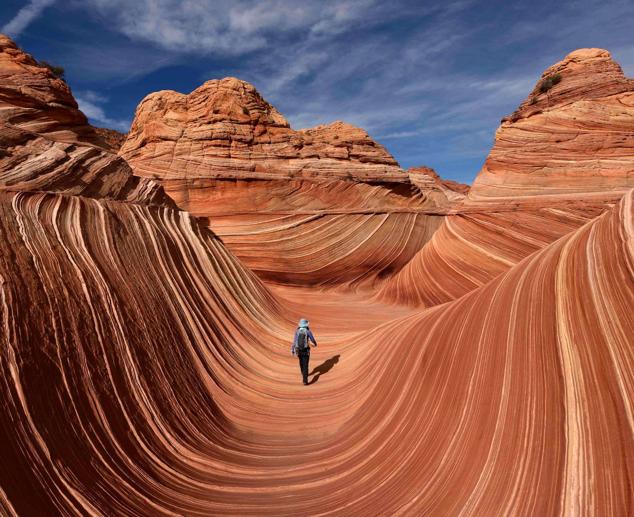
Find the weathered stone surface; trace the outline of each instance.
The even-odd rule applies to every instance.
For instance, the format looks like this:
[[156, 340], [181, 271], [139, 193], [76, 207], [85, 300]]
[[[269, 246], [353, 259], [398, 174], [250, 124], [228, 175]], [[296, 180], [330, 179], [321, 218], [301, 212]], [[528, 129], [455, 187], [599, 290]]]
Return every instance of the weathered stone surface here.
[[120, 149], [126, 139], [127, 135], [118, 131], [112, 129], [95, 127], [94, 130], [105, 143], [111, 151], [117, 153]]
[[[204, 219], [242, 261], [264, 279], [284, 284], [333, 286], [348, 283], [370, 285], [403, 267], [431, 236], [442, 220], [442, 214], [463, 197], [447, 187], [435, 176], [416, 174], [417, 184], [384, 148], [372, 140], [365, 131], [340, 121], [310, 129], [295, 131], [275, 108], [265, 101], [252, 85], [234, 78], [206, 82], [187, 96], [169, 91], [150, 94], [139, 105], [130, 133], [120, 152], [139, 176], [157, 179], [181, 208]], [[306, 246], [309, 234], [314, 245]]]
[[[437, 174], [435, 170], [429, 167], [411, 167], [407, 171], [411, 182], [418, 187], [423, 195], [431, 195], [438, 196], [438, 190], [449, 200], [454, 203], [462, 200], [468, 193], [470, 188], [469, 185], [463, 184], [455, 181], [443, 179]], [[442, 207], [443, 202], [441, 199], [440, 203]]]
[[[495, 144], [470, 192], [470, 199], [513, 198], [524, 196], [560, 195], [612, 191], [621, 194], [634, 184], [634, 80], [625, 77], [619, 65], [613, 61], [609, 52], [599, 49], [579, 49], [545, 71], [533, 92], [513, 115], [504, 119], [496, 134]], [[559, 74], [560, 81], [542, 94], [538, 91], [541, 81]]]
[[[632, 515], [634, 380], [634, 191], [595, 190], [590, 193], [463, 202], [455, 206], [422, 251], [429, 254], [392, 293], [399, 302], [411, 302], [411, 285], [422, 284], [420, 302], [433, 308], [387, 305], [350, 289], [349, 280], [336, 291], [319, 289], [321, 269], [304, 265], [304, 257], [327, 255], [334, 275], [337, 260], [364, 276], [380, 250], [392, 256], [427, 230], [396, 223], [397, 208], [413, 219], [412, 203], [434, 203], [406, 182], [397, 187], [342, 180], [240, 180], [256, 206], [270, 208], [257, 224], [251, 209], [243, 221], [254, 239], [278, 225], [277, 241], [300, 241], [284, 270], [294, 266], [315, 283], [306, 288], [266, 286], [201, 223], [185, 211], [122, 196], [109, 179], [122, 177], [123, 160], [96, 146], [61, 140], [3, 121], [2, 172], [6, 180], [0, 194], [0, 511], [4, 515], [416, 515]], [[296, 320], [307, 316], [320, 344], [311, 354], [311, 385], [301, 385], [296, 359], [288, 354]], [[247, 207], [227, 178], [209, 187], [225, 209]], [[309, 210], [327, 210], [335, 221], [289, 237], [300, 217], [319, 218]], [[291, 197], [291, 216], [274, 215], [281, 202], [262, 186], [274, 186], [275, 195]], [[446, 290], [448, 278], [457, 289], [434, 301], [430, 295]], [[431, 174], [414, 173], [421, 185], [430, 184]], [[352, 242], [345, 254], [336, 248]], [[92, 162], [109, 163], [103, 171]]]
[[[533, 92], [512, 116], [504, 119], [496, 134], [495, 144], [466, 199], [452, 210], [428, 244], [396, 275], [381, 287], [380, 298], [428, 306], [455, 299], [487, 283], [532, 253], [595, 218], [619, 200], [626, 191], [634, 186], [634, 81], [626, 77], [607, 51], [598, 49], [579, 49], [545, 71]], [[560, 81], [543, 93], [539, 92], [541, 81], [560, 73]]]
[[277, 110], [264, 100], [252, 85], [234, 78], [207, 81], [188, 95], [167, 91], [150, 94], [140, 104], [126, 142], [121, 150], [121, 155], [129, 161], [139, 175], [163, 179], [232, 178], [271, 179], [296, 178], [355, 179], [365, 181], [384, 181], [407, 182], [407, 176], [388, 152], [370, 138], [365, 131], [342, 122], [300, 131], [293, 131], [286, 120]]
[[34, 133], [45, 135], [54, 140], [72, 143], [81, 142], [109, 149], [109, 147], [88, 123], [84, 114], [80, 111], [68, 85], [61, 79], [57, 78], [49, 68], [41, 65], [28, 54], [19, 49], [13, 41], [0, 33], [0, 122]]
[[88, 124], [84, 115], [80, 112], [67, 84], [54, 76], [48, 68], [40, 66], [32, 57], [22, 51], [6, 36], [0, 35], [0, 190], [57, 192], [91, 197], [126, 200], [136, 202], [174, 206], [172, 201], [158, 184], [150, 180], [134, 176], [127, 163], [111, 151], [111, 146]]
[[[284, 311], [270, 297], [183, 213], [75, 197], [0, 192], [0, 233], [3, 249], [11, 242], [11, 257], [0, 255], [1, 398], [0, 448], [6, 467], [0, 471], [3, 505], [22, 515], [83, 512], [218, 514], [257, 507], [258, 514], [302, 514], [317, 503], [321, 512], [363, 514], [369, 504], [395, 514], [406, 502], [413, 513], [441, 514], [451, 506], [474, 514], [500, 511], [546, 515], [590, 507], [602, 515], [630, 509], [632, 460], [628, 416], [634, 396], [633, 378], [632, 201], [631, 194], [615, 209], [547, 247], [487, 285], [454, 302], [398, 318], [398, 312], [360, 299], [278, 291], [296, 300]], [[299, 311], [309, 315], [320, 346], [313, 351], [312, 367], [325, 364], [310, 387], [300, 385], [296, 359], [289, 356], [289, 335]], [[572, 408], [580, 409], [584, 426], [576, 427]], [[381, 481], [368, 490], [368, 472]]]

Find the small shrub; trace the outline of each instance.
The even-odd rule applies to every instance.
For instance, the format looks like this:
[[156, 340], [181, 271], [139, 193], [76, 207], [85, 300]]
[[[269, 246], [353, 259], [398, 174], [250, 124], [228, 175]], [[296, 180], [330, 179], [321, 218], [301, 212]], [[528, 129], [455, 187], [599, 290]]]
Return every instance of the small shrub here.
[[242, 109], [243, 114], [249, 116], [250, 114], [250, 110], [247, 108], [249, 107], [243, 106]]
[[530, 101], [529, 104], [532, 105], [536, 104], [538, 102], [536, 97], [534, 96], [532, 96]]
[[551, 89], [554, 85], [558, 84], [561, 80], [561, 74], [557, 73], [543, 79], [538, 85], [538, 89], [540, 93], [544, 93]]
[[60, 79], [64, 79], [65, 71], [64, 67], [59, 66], [49, 63], [46, 61], [38, 61], [40, 62], [38, 64], [42, 67], [48, 68], [56, 77]]
[[506, 122], [515, 122], [519, 120], [520, 119], [520, 115], [516, 112], [513, 113], [513, 114], [505, 116], [506, 117], [501, 118], [500, 123], [500, 124], [504, 124]]

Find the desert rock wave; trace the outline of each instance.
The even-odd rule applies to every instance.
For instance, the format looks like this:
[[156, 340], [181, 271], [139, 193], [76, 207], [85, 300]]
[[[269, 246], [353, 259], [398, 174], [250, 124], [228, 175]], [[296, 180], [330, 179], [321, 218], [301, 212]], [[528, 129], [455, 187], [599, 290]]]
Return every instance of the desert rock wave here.
[[[609, 175], [611, 184], [578, 182], [553, 197], [536, 191], [540, 181], [549, 186], [546, 174], [516, 185], [523, 193], [515, 198], [483, 179], [468, 193], [423, 171], [397, 172], [402, 181], [377, 182], [338, 177], [305, 178], [269, 171], [267, 179], [207, 177], [201, 190], [168, 161], [131, 164], [92, 136], [70, 99], [53, 109], [44, 102], [23, 112], [20, 89], [31, 107], [32, 89], [66, 88], [30, 62], [9, 39], [1, 39], [0, 75], [18, 74], [21, 86], [2, 96], [0, 146], [0, 512], [7, 515], [541, 515], [627, 515], [634, 512], [634, 194], [625, 165]], [[297, 318], [308, 313], [319, 342], [311, 360], [312, 385], [301, 386], [296, 360], [289, 355], [289, 338]], [[250, 116], [289, 132], [282, 117], [241, 82]], [[589, 59], [598, 75], [606, 67], [603, 51], [574, 52], [568, 67], [577, 71]], [[165, 110], [173, 125], [159, 132], [174, 138], [184, 112]], [[377, 283], [382, 289], [372, 298], [355, 283]], [[590, 88], [586, 102], [604, 103], [604, 92]], [[231, 117], [247, 116], [241, 105], [226, 101]], [[148, 175], [153, 174], [175, 196], [174, 203]], [[138, 124], [124, 147], [143, 138]], [[615, 71], [605, 89], [623, 87]], [[338, 290], [324, 289], [327, 279], [337, 277]], [[619, 163], [627, 163], [627, 151], [619, 150]], [[551, 194], [561, 190], [556, 172]], [[573, 178], [577, 161], [567, 158]], [[567, 85], [565, 74], [552, 90]], [[191, 102], [181, 95], [178, 107]]]

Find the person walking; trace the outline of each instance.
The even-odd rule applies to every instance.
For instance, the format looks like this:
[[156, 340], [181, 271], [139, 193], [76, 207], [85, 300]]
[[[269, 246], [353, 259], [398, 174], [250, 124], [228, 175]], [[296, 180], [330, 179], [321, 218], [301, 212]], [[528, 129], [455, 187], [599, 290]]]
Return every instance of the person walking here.
[[299, 322], [298, 327], [295, 332], [294, 340], [291, 349], [291, 354], [298, 357], [304, 385], [308, 385], [309, 357], [310, 359], [310, 346], [309, 339], [315, 348], [317, 345], [316, 341], [309, 327], [309, 321], [302, 318]]

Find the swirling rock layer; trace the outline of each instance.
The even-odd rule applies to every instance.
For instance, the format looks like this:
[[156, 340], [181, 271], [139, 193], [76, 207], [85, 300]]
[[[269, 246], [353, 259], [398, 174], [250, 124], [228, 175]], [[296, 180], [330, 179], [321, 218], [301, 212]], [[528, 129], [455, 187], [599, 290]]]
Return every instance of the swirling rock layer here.
[[89, 197], [117, 199], [135, 202], [174, 206], [173, 202], [164, 192], [161, 186], [151, 180], [134, 176], [128, 164], [118, 156], [93, 145], [52, 140], [48, 135], [44, 136], [22, 130], [11, 125], [0, 123], [0, 190], [61, 192]]
[[[177, 204], [202, 217], [237, 257], [262, 278], [275, 283], [301, 285], [369, 285], [403, 267], [431, 237], [443, 219], [438, 210], [421, 208], [427, 201], [411, 186], [403, 185], [389, 189], [384, 186], [340, 181], [305, 182], [300, 180], [260, 181], [240, 181], [215, 180], [203, 187], [173, 195]], [[170, 192], [174, 184], [162, 182]]]
[[[334, 371], [309, 388], [297, 384], [296, 362], [289, 359], [286, 330], [266, 292], [183, 212], [41, 194], [2, 194], [1, 239], [13, 243], [13, 255], [0, 263], [3, 401], [2, 454], [11, 470], [0, 473], [6, 507], [22, 515], [60, 513], [293, 515], [332, 512], [358, 516], [380, 508], [380, 513], [487, 514], [496, 511], [527, 515], [591, 512], [614, 515], [632, 512], [632, 431], [634, 352], [631, 341], [634, 267], [632, 193], [618, 207], [511, 269], [498, 280], [452, 303], [394, 321], [354, 338], [341, 331], [325, 332], [315, 363], [336, 353]], [[311, 304], [317, 318], [329, 323], [317, 304]]]
[[151, 94], [139, 105], [131, 130], [120, 153], [132, 166], [136, 174], [159, 181], [180, 207], [206, 220], [208, 224], [240, 259], [263, 278], [273, 282], [301, 285], [375, 284], [378, 280], [402, 268], [432, 235], [446, 209], [464, 197], [442, 181], [433, 170], [425, 168], [408, 173], [402, 170], [392, 156], [361, 129], [341, 122], [295, 132], [278, 111], [263, 99], [253, 86], [234, 78], [209, 81], [188, 95], [168, 91]]
[[[516, 199], [451, 198], [431, 174], [409, 171], [416, 181], [378, 183], [340, 178], [298, 179], [169, 178], [178, 206], [188, 205], [201, 219], [177, 208], [151, 179], [131, 177], [127, 161], [75, 131], [55, 130], [64, 114], [42, 125], [3, 118], [0, 139], [0, 513], [11, 515], [631, 515], [634, 508], [634, 190], [598, 187], [565, 196], [524, 195]], [[301, 385], [297, 361], [288, 354], [294, 322], [307, 315], [320, 345], [311, 354], [311, 386]], [[374, 299], [349, 287], [378, 280], [383, 288]], [[250, 271], [206, 225], [216, 225], [225, 242], [258, 271]], [[322, 290], [335, 277], [339, 290]], [[36, 118], [48, 110], [41, 106], [31, 113]], [[265, 114], [284, 127], [274, 111]], [[278, 284], [265, 286], [259, 275]], [[20, 77], [28, 92], [28, 75]]]
[[379, 299], [427, 307], [457, 299], [476, 288], [483, 286], [528, 256], [593, 219], [612, 206], [619, 199], [611, 195], [580, 201], [559, 198], [546, 200], [525, 199], [511, 203], [479, 203], [467, 201], [453, 213], [443, 218], [442, 223], [430, 239], [403, 268], [380, 285], [377, 295]]
[[[401, 271], [382, 286], [378, 296], [382, 299], [429, 306], [455, 299], [488, 282], [530, 254], [592, 219], [618, 201], [626, 190], [634, 186], [634, 81], [625, 77], [620, 67], [604, 49], [580, 49], [545, 71], [534, 90], [514, 114], [504, 119], [496, 134], [495, 144], [467, 197], [461, 204], [454, 206], [436, 234]], [[545, 89], [544, 80], [559, 76], [559, 82]]]

